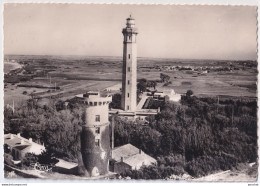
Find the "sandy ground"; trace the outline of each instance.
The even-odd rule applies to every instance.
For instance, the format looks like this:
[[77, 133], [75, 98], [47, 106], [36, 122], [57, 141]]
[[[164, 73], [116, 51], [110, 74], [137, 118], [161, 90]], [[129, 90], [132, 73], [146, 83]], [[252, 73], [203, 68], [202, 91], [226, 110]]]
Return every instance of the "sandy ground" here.
[[203, 177], [195, 179], [191, 179], [188, 181], [197, 181], [201, 182], [206, 181], [217, 181], [234, 182], [252, 182], [257, 181], [257, 178], [252, 177], [244, 173], [234, 172], [229, 170], [227, 171], [222, 172], [214, 174], [213, 174]]
[[193, 179], [188, 179], [188, 181], [196, 181], [200, 182], [209, 181], [217, 181], [234, 182], [253, 182], [257, 181], [257, 175], [254, 174], [250, 175], [248, 173], [249, 169], [250, 170], [254, 163], [253, 164], [249, 164], [249, 166], [241, 170], [232, 170], [222, 171], [217, 173], [211, 174], [207, 176], [202, 177]]

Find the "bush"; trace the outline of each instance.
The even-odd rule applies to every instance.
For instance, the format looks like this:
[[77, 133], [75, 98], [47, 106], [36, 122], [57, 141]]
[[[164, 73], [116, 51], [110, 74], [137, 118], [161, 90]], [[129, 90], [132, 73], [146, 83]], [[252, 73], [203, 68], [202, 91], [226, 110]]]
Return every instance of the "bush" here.
[[121, 107], [121, 94], [117, 93], [118, 94], [114, 94], [112, 97], [112, 101], [109, 105], [109, 108], [118, 109], [122, 108]]
[[169, 86], [167, 85], [171, 84], [173, 83], [171, 81], [167, 82], [162, 86]]
[[22, 167], [26, 168], [24, 167], [30, 167], [31, 165], [36, 163], [37, 161], [38, 163], [38, 156], [32, 153], [26, 153], [24, 158], [22, 159], [21, 163]]

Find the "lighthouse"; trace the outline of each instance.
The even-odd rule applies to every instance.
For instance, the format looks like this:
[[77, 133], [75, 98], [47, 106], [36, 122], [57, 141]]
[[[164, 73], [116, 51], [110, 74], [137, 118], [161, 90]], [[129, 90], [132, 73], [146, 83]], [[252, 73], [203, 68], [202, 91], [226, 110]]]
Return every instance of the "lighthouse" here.
[[82, 102], [86, 104], [85, 113], [85, 125], [83, 126], [81, 138], [81, 144], [82, 158], [86, 169], [91, 177], [107, 174], [109, 169], [109, 160], [111, 152], [110, 149], [110, 138], [108, 114], [108, 104], [112, 101], [112, 97], [108, 96], [102, 97], [99, 92], [90, 91], [80, 96], [78, 96]]
[[126, 26], [122, 31], [124, 39], [123, 40], [123, 57], [122, 78], [122, 90], [121, 103], [121, 107], [124, 111], [128, 111], [135, 112], [136, 108], [137, 99], [136, 98], [137, 84], [136, 86], [137, 80], [137, 50], [136, 37], [138, 33], [137, 29], [135, 26], [135, 22], [134, 18], [130, 16], [130, 17], [126, 19]]

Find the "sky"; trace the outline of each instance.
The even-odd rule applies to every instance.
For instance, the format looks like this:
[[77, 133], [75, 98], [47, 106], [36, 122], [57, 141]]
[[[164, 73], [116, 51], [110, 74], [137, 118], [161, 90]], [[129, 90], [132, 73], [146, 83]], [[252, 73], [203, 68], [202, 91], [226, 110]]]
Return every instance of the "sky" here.
[[166, 58], [191, 59], [216, 59], [239, 60], [256, 60], [257, 56], [256, 50], [257, 46], [257, 11], [256, 6], [223, 6], [217, 5], [213, 6], [183, 5], [103, 5], [77, 4], [20, 4], [8, 3], [4, 5], [4, 54], [43, 55], [75, 55], [98, 56], [122, 56], [123, 52], [123, 39], [122, 30], [125, 26], [127, 17], [131, 14], [135, 19], [136, 26], [139, 31], [137, 38], [137, 53], [138, 57]]

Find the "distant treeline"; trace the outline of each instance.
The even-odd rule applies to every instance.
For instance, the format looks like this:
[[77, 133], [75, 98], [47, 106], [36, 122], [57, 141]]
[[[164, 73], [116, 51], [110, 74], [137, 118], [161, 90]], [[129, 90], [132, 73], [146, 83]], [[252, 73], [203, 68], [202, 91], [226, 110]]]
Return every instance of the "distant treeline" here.
[[36, 85], [21, 84], [17, 85], [19, 87], [25, 87], [36, 88], [51, 89], [55, 89], [59, 90], [61, 88], [58, 86], [54, 87], [56, 86], [50, 86]]

